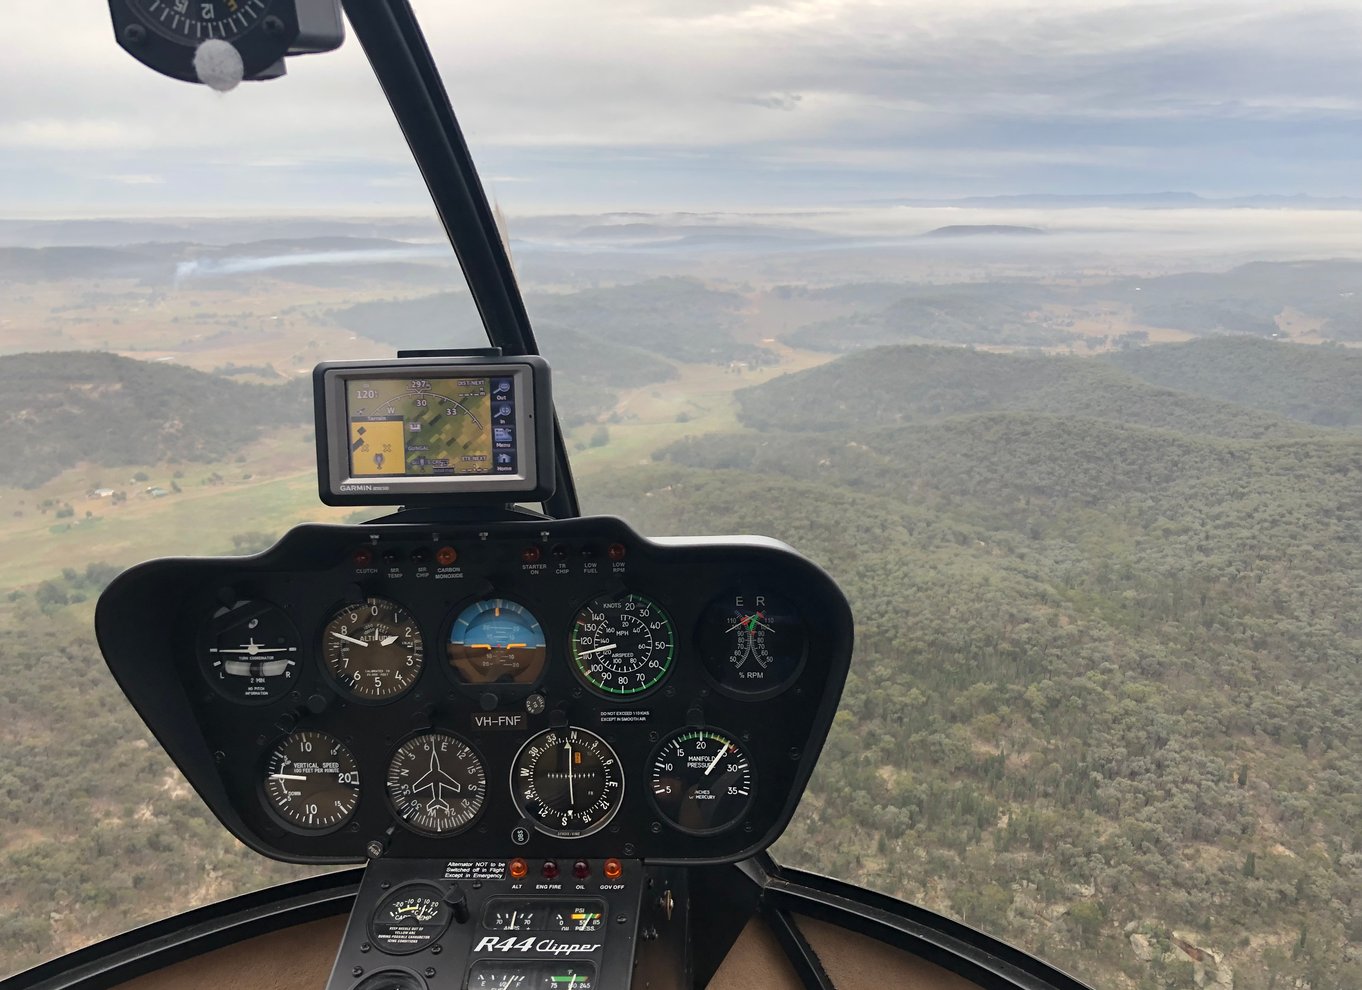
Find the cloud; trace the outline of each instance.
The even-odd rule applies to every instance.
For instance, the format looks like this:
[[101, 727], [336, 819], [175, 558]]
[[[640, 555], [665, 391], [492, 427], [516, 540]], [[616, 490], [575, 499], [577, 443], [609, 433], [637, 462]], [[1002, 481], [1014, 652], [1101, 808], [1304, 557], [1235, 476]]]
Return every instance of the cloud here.
[[[1221, 0], [810, 0], [596, 0], [592, 4], [529, 0], [479, 6], [415, 0], [430, 42], [483, 173], [517, 177], [516, 194], [534, 206], [795, 203], [1000, 192], [1189, 188], [1204, 192], [1362, 193], [1362, 57], [1362, 7], [1352, 1], [1312, 0], [1274, 7]], [[357, 189], [422, 208], [422, 183], [355, 38], [336, 53], [291, 60], [286, 78], [218, 94], [150, 74], [115, 46], [107, 22], [88, 15], [88, 0], [46, 0], [25, 16], [28, 44], [14, 45], [0, 67], [0, 209], [39, 202], [100, 206], [112, 174], [168, 176], [155, 188], [118, 183], [129, 209], [175, 200], [208, 210], [239, 209], [241, 204], [344, 204]]]

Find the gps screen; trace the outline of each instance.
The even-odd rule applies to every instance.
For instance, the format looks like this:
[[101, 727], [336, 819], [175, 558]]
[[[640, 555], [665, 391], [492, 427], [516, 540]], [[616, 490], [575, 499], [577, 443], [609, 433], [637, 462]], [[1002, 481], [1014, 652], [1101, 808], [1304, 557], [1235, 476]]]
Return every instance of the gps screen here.
[[460, 475], [514, 475], [518, 472], [517, 401], [515, 378], [511, 377], [346, 378], [345, 385], [350, 473], [353, 478]]

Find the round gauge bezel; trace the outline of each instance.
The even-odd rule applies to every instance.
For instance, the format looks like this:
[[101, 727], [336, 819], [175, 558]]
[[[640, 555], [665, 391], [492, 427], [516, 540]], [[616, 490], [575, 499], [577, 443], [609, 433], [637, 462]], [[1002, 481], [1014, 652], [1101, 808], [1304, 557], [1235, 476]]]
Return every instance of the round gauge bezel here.
[[[618, 813], [623, 806], [627, 783], [624, 765], [615, 749], [603, 736], [579, 726], [567, 725], [559, 727], [552, 727], [536, 732], [522, 743], [511, 763], [508, 778], [508, 782], [513, 805], [518, 815], [541, 833], [560, 839], [579, 839], [592, 835], [606, 827]], [[618, 793], [612, 806], [600, 820], [581, 830], [566, 830], [548, 825], [530, 813], [526, 807], [523, 795], [517, 785], [517, 778], [522, 767], [522, 758], [528, 749], [538, 740], [553, 733], [567, 734], [580, 733], [593, 737], [614, 759], [619, 785]], [[529, 777], [533, 781], [533, 768]]]
[[[628, 703], [647, 697], [663, 686], [675, 670], [680, 646], [676, 623], [667, 609], [652, 595], [628, 589], [620, 588], [594, 594], [583, 600], [571, 614], [566, 640], [568, 666], [576, 680], [598, 697], [617, 703]], [[650, 684], [637, 690], [625, 692], [614, 691], [597, 684], [581, 668], [577, 653], [577, 628], [580, 617], [592, 604], [602, 600], [612, 600], [621, 601], [630, 598], [641, 600], [660, 613], [670, 632], [670, 649], [663, 672]]]
[[[288, 609], [264, 598], [245, 596], [229, 605], [219, 603], [199, 626], [196, 638], [197, 665], [202, 678], [219, 695], [232, 703], [250, 707], [262, 707], [276, 703], [285, 698], [301, 682], [306, 660], [305, 642]], [[246, 697], [235, 691], [229, 690], [213, 670], [210, 648], [210, 626], [224, 612], [228, 613], [252, 604], [259, 604], [273, 610], [287, 625], [295, 644], [293, 669], [295, 674], [293, 678], [281, 682], [282, 686], [277, 693], [261, 698]]]
[[[488, 763], [479, 749], [468, 739], [452, 731], [441, 728], [430, 728], [412, 732], [399, 741], [389, 754], [384, 770], [383, 789], [388, 808], [404, 829], [423, 837], [444, 839], [463, 834], [476, 825], [486, 812], [491, 792], [491, 781], [488, 771]], [[447, 737], [466, 747], [477, 761], [482, 771], [483, 784], [481, 804], [467, 822], [447, 831], [435, 831], [424, 828], [412, 822], [405, 817], [393, 797], [389, 783], [389, 775], [398, 752], [406, 745], [426, 736], [442, 736]]]
[[[296, 728], [278, 736], [265, 748], [257, 776], [257, 794], [270, 819], [288, 831], [297, 835], [315, 837], [331, 834], [344, 828], [355, 819], [364, 796], [366, 783], [359, 761], [348, 742], [329, 732], [312, 728]], [[268, 778], [272, 757], [288, 739], [306, 733], [323, 736], [342, 747], [359, 778], [354, 804], [342, 821], [318, 829], [299, 824], [291, 820], [281, 812], [268, 791]]]
[[382, 981], [400, 978], [406, 981], [406, 985], [398, 990], [427, 990], [428, 984], [421, 976], [409, 970], [391, 965], [384, 965], [382, 969], [374, 972], [361, 980], [354, 986], [353, 990], [374, 990], [381, 987], [387, 990]]
[[[410, 955], [428, 949], [447, 933], [453, 921], [453, 907], [444, 901], [444, 892], [428, 881], [419, 880], [399, 885], [386, 892], [369, 915], [367, 927], [370, 942], [386, 954], [400, 956]], [[426, 894], [439, 904], [444, 920], [439, 931], [423, 944], [410, 947], [395, 948], [384, 944], [384, 939], [376, 930], [377, 917], [386, 906], [395, 900]]]
[[381, 706], [388, 705], [407, 697], [418, 687], [429, 665], [425, 631], [412, 609], [403, 603], [386, 595], [368, 594], [364, 600], [364, 606], [371, 606], [374, 601], [382, 602], [406, 614], [410, 619], [420, 651], [418, 668], [410, 683], [395, 693], [376, 698], [356, 692], [338, 677], [332, 669], [327, 654], [327, 632], [332, 623], [346, 611], [356, 607], [356, 602], [341, 602], [327, 610], [317, 638], [317, 660], [326, 681], [346, 701], [369, 706]]
[[[805, 618], [805, 612], [791, 596], [780, 589], [766, 593], [776, 596], [789, 605], [799, 624], [802, 640], [799, 658], [788, 675], [775, 685], [756, 691], [744, 691], [725, 683], [711, 669], [711, 662], [726, 662], [726, 658], [713, 661], [705, 643], [707, 620], [712, 609], [723, 600], [735, 597], [741, 591], [751, 585], [739, 582], [723, 593], [711, 597], [700, 609], [692, 634], [692, 641], [699, 668], [707, 682], [718, 692], [734, 700], [754, 702], [770, 700], [782, 694], [798, 682], [806, 670], [810, 654], [810, 627]], [[763, 583], [755, 580], [752, 584]]]
[[[441, 625], [439, 664], [450, 681], [461, 691], [476, 695], [489, 692], [511, 697], [532, 693], [543, 683], [551, 667], [551, 640], [537, 610], [520, 596], [495, 592], [467, 596], [449, 611]], [[498, 600], [504, 601], [517, 606], [534, 619], [544, 639], [544, 659], [533, 680], [525, 682], [496, 682], [478, 683], [462, 680], [450, 659], [449, 654], [454, 626], [462, 615], [471, 608], [482, 603]]]
[[[757, 791], [759, 785], [756, 763], [752, 756], [749, 742], [741, 739], [738, 735], [716, 726], [706, 724], [701, 726], [685, 726], [665, 734], [652, 751], [645, 767], [647, 790], [651, 808], [668, 827], [687, 835], [708, 837], [732, 830], [749, 817], [756, 803]], [[728, 744], [737, 746], [747, 762], [751, 790], [740, 814], [721, 825], [709, 828], [699, 829], [679, 824], [665, 811], [655, 795], [652, 785], [654, 769], [659, 758], [667, 746], [679, 737], [688, 733], [712, 734], [723, 737]]]

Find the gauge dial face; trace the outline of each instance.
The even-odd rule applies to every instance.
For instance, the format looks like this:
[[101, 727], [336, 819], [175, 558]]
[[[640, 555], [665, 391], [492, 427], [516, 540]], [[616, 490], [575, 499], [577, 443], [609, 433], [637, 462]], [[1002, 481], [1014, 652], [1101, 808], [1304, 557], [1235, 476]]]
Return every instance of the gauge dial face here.
[[537, 990], [595, 990], [595, 967], [589, 962], [552, 962], [544, 964], [539, 968]]
[[599, 930], [603, 924], [605, 904], [598, 900], [569, 901], [563, 900], [494, 898], [485, 907], [483, 925], [489, 931], [523, 931], [594, 932]]
[[322, 648], [327, 668], [344, 691], [362, 701], [390, 701], [402, 695], [414, 685], [422, 670], [424, 653], [420, 630], [412, 616], [401, 606], [386, 599], [370, 597], [365, 602], [346, 606], [334, 614], [323, 629]]
[[592, 834], [607, 824], [618, 810], [624, 794], [623, 772], [617, 756], [605, 740], [586, 730], [574, 726], [547, 730], [530, 738], [522, 747], [513, 763], [510, 784], [513, 799], [520, 812], [546, 834], [564, 838], [574, 838]]
[[430, 732], [410, 738], [398, 748], [390, 761], [386, 781], [388, 795], [401, 820], [415, 831], [429, 836], [449, 836], [461, 831], [470, 825], [482, 809], [487, 791], [484, 765], [472, 747], [458, 736], [443, 732]]
[[798, 609], [777, 595], [745, 590], [718, 598], [707, 607], [702, 617], [698, 639], [706, 668], [721, 688], [731, 694], [756, 697], [768, 697], [788, 687], [801, 671], [807, 652], [807, 636]]
[[234, 40], [253, 27], [269, 12], [275, 0], [131, 0], [131, 5], [144, 21], [162, 34], [175, 39], [186, 39], [195, 43], [211, 39]]
[[755, 783], [752, 765], [745, 752], [728, 734], [709, 728], [679, 730], [664, 740], [652, 761], [650, 787], [653, 799], [660, 813], [674, 827], [693, 834], [710, 834], [733, 826], [745, 816], [753, 800]]
[[658, 685], [671, 669], [675, 651], [675, 637], [671, 620], [659, 605], [644, 596], [633, 594], [599, 596], [582, 608], [575, 618], [571, 641], [571, 656], [577, 673], [596, 691], [613, 696], [629, 696], [643, 693]]
[[369, 928], [371, 940], [385, 953], [400, 955], [420, 951], [430, 946], [444, 934], [452, 919], [452, 909], [444, 899], [442, 891], [430, 884], [414, 883], [396, 888], [381, 900], [370, 919]]
[[472, 603], [461, 611], [451, 626], [447, 648], [448, 659], [457, 681], [472, 685], [511, 684], [529, 685], [537, 681], [543, 671], [547, 657], [546, 642], [540, 623], [528, 609], [516, 602], [502, 598], [491, 598]]
[[360, 777], [354, 756], [344, 744], [328, 734], [313, 730], [301, 730], [286, 736], [274, 748], [267, 759], [264, 792], [269, 806], [282, 820], [295, 829], [311, 832], [327, 831], [340, 827], [352, 817], [360, 799]]
[[244, 600], [218, 610], [205, 625], [200, 641], [200, 659], [204, 675], [216, 690], [231, 700], [245, 704], [264, 704], [275, 700], [290, 690], [295, 682], [301, 642], [295, 628], [283, 609], [263, 601]]
[[475, 962], [470, 970], [467, 983], [468, 990], [539, 990], [538, 967], [535, 963], [511, 961], [488, 960]]

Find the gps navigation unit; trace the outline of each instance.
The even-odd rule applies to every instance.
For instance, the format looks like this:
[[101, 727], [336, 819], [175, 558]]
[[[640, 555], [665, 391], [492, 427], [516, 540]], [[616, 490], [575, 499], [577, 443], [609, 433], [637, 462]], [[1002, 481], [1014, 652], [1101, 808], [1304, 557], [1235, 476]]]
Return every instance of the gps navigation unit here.
[[314, 394], [317, 432], [320, 497], [325, 504], [432, 506], [458, 501], [501, 502], [542, 500], [553, 492], [552, 411], [548, 364], [536, 356], [509, 357], [424, 357], [365, 362], [326, 362], [314, 368]]

